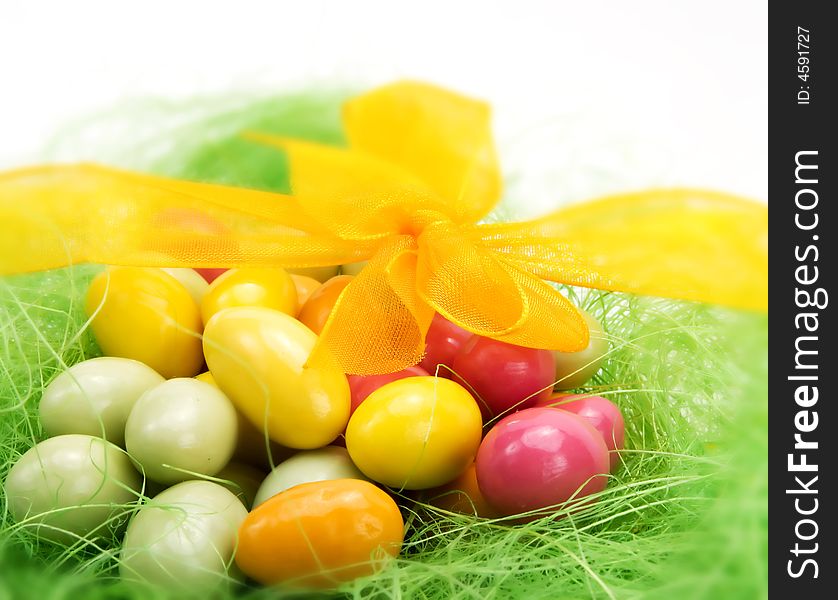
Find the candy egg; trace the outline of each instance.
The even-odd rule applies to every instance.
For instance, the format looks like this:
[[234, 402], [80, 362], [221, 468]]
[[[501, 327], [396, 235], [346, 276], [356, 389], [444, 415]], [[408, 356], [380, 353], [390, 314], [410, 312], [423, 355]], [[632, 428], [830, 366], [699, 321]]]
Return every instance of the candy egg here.
[[589, 345], [584, 349], [577, 352], [554, 352], [556, 368], [555, 373], [555, 390], [565, 390], [577, 388], [583, 385], [596, 374], [609, 350], [609, 343], [599, 322], [585, 311], [580, 310], [589, 330]]
[[146, 391], [166, 380], [151, 368], [137, 361], [113, 357], [100, 357], [81, 362], [61, 373], [50, 382], [45, 389], [39, 407], [39, 416], [45, 432], [50, 436], [74, 433], [103, 437], [114, 444], [123, 445], [125, 425], [129, 414], [135, 402]]
[[207, 363], [218, 385], [257, 429], [265, 427], [271, 440], [288, 447], [302, 449], [322, 447], [336, 438], [344, 429], [349, 416], [350, 394], [346, 377], [337, 365], [324, 364], [305, 366], [318, 337], [301, 323], [286, 314], [266, 308], [249, 307], [229, 309], [216, 314], [205, 326], [204, 345]]
[[623, 448], [625, 427], [623, 417], [619, 408], [611, 401], [600, 396], [592, 396], [561, 394], [554, 394], [540, 406], [549, 406], [571, 412], [583, 418], [601, 434], [609, 451], [611, 470], [615, 468], [619, 461], [618, 451]]
[[213, 281], [201, 303], [201, 313], [204, 323], [208, 322], [213, 315], [224, 309], [236, 307], [255, 306], [270, 308], [292, 315], [297, 313], [297, 289], [289, 274], [282, 268], [247, 268], [245, 269], [231, 269]]
[[301, 484], [272, 497], [257, 507], [247, 516], [240, 529], [236, 562], [243, 572], [260, 583], [268, 585], [279, 583], [301, 587], [330, 587], [342, 582], [374, 573], [391, 557], [398, 554], [403, 538], [403, 521], [398, 507], [390, 496], [369, 482], [355, 479], [341, 479]]
[[[270, 469], [274, 465], [291, 456], [294, 451], [279, 445], [268, 438], [261, 426], [256, 426], [236, 408], [237, 436], [237, 442], [233, 458], [239, 461], [265, 469]], [[219, 387], [210, 372], [205, 372], [196, 376], [195, 379]]]
[[295, 285], [297, 293], [297, 300], [298, 312], [315, 290], [320, 287], [321, 282], [311, 277], [291, 273], [290, 275]]
[[316, 290], [312, 294], [301, 308], [297, 316], [299, 320], [315, 333], [319, 335], [322, 331], [337, 300], [340, 295], [353, 278], [348, 275], [340, 275], [330, 279], [324, 283]]
[[50, 438], [29, 449], [10, 469], [5, 482], [5, 494], [12, 517], [18, 522], [27, 521], [24, 527], [33, 529], [42, 538], [65, 543], [73, 543], [79, 536], [90, 538], [106, 534], [113, 529], [120, 514], [130, 510], [141, 488], [141, 479], [125, 452], [109, 442], [89, 435], [71, 434]]
[[502, 514], [511, 515], [561, 504], [574, 496], [579, 497], [600, 491], [605, 488], [609, 466], [608, 450], [600, 434], [582, 418], [572, 413], [551, 408], [531, 408], [510, 415], [501, 420], [488, 432], [479, 449], [476, 461], [476, 474], [479, 487], [488, 502]]
[[87, 293], [85, 307], [88, 315], [93, 316], [91, 326], [97, 342], [105, 355], [133, 359], [146, 364], [166, 378], [192, 376], [198, 372], [203, 362], [200, 339], [201, 319], [197, 305], [183, 285], [162, 270], [128, 267], [118, 267], [101, 273], [94, 278]]
[[497, 513], [487, 502], [479, 488], [477, 481], [475, 464], [472, 463], [456, 478], [444, 486], [430, 490], [425, 494], [429, 503], [439, 508], [453, 512], [487, 518], [498, 517]]
[[214, 476], [216, 479], [221, 480], [221, 484], [235, 494], [242, 502], [245, 507], [249, 509], [253, 506], [256, 496], [262, 482], [265, 478], [264, 472], [250, 465], [237, 462], [230, 462]]
[[205, 279], [207, 283], [211, 283], [221, 275], [227, 271], [227, 268], [196, 268], [195, 271]]
[[141, 466], [147, 477], [161, 483], [174, 483], [193, 478], [195, 474], [214, 475], [228, 463], [235, 449], [237, 431], [236, 412], [230, 400], [218, 389], [210, 384], [193, 379], [181, 378], [167, 381], [149, 390], [138, 399], [128, 418], [125, 434], [126, 447], [132, 458]]
[[546, 398], [552, 393], [555, 371], [555, 360], [551, 351], [527, 348], [480, 336], [473, 336], [453, 359], [454, 381], [465, 382], [465, 386], [475, 392], [484, 420], [515, 410], [525, 409]]
[[327, 446], [319, 449], [302, 451], [289, 458], [274, 468], [261, 484], [255, 497], [254, 507], [260, 505], [273, 496], [292, 487], [303, 483], [339, 479], [367, 479], [354, 464], [345, 448], [333, 446]]
[[[475, 335], [465, 330], [446, 319], [437, 313], [434, 316], [426, 336], [425, 356], [419, 365], [430, 374], [438, 374], [443, 377], [450, 377], [451, 373], [449, 369], [453, 363], [453, 359], [467, 341]], [[444, 365], [437, 370], [438, 365]]]
[[355, 409], [375, 390], [390, 382], [409, 377], [422, 376], [427, 376], [430, 374], [422, 368], [417, 366], [413, 366], [397, 372], [385, 374], [364, 376], [354, 375], [347, 376], [351, 392], [351, 407], [350, 414], [354, 413]]
[[472, 396], [461, 385], [449, 380], [428, 376], [402, 379], [388, 383], [371, 394], [357, 409], [350, 420], [346, 432], [346, 445], [353, 462], [370, 479], [395, 488], [420, 489], [435, 487], [449, 482], [462, 472], [473, 460], [481, 439], [482, 423], [479, 410]]
[[140, 509], [129, 524], [124, 540], [119, 563], [120, 574], [124, 579], [138, 580], [181, 590], [213, 590], [231, 579], [228, 571], [237, 543], [238, 528], [247, 516], [247, 510], [234, 494], [220, 485], [206, 481], [188, 481], [176, 485], [162, 492]]
[[355, 276], [359, 274], [368, 263], [368, 261], [360, 261], [358, 262], [345, 264], [341, 266], [341, 274], [350, 275]]
[[163, 268], [162, 270], [170, 275], [180, 282], [190, 294], [195, 302], [199, 306], [209, 287], [209, 285], [205, 278], [200, 275], [196, 270], [188, 268]]
[[312, 278], [320, 282], [324, 282], [334, 277], [338, 274], [339, 268], [338, 264], [333, 266], [311, 267], [292, 268], [288, 269], [288, 273], [300, 275]]

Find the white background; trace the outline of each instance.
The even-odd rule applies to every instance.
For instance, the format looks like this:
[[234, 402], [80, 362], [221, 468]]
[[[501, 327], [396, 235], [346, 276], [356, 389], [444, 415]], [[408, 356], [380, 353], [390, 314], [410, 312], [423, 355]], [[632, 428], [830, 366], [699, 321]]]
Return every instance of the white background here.
[[489, 100], [495, 107], [495, 131], [506, 171], [519, 175], [509, 179], [512, 189], [539, 207], [625, 188], [673, 184], [719, 188], [767, 201], [767, 4], [756, 0], [724, 1], [468, 2], [302, 1], [87, 1], [57, 2], [0, 0], [0, 167], [30, 161], [63, 123], [134, 97], [185, 98], [230, 90], [279, 90], [311, 83], [379, 84], [400, 77], [422, 78]]

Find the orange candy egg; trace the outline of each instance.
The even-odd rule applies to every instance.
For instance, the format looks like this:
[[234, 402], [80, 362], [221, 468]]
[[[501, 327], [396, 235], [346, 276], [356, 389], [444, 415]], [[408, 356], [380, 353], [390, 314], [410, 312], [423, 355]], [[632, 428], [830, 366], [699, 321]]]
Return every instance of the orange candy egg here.
[[308, 276], [290, 273], [291, 278], [294, 283], [297, 292], [298, 304], [298, 309], [302, 308], [311, 295], [322, 285], [320, 281]]
[[500, 516], [488, 503], [482, 494], [477, 483], [475, 463], [471, 463], [467, 469], [455, 479], [442, 487], [427, 491], [428, 502], [432, 505], [445, 510], [462, 514], [471, 515], [487, 518], [495, 518]]
[[319, 335], [322, 331], [341, 293], [352, 280], [352, 276], [346, 275], [339, 275], [330, 279], [321, 285], [308, 299], [298, 313], [298, 319], [315, 333]]
[[244, 573], [258, 582], [267, 585], [281, 583], [296, 587], [328, 587], [376, 572], [389, 558], [397, 555], [403, 542], [404, 524], [400, 511], [391, 497], [372, 483], [355, 479], [339, 479], [298, 485], [278, 494], [257, 507], [250, 513], [240, 527], [236, 563]]

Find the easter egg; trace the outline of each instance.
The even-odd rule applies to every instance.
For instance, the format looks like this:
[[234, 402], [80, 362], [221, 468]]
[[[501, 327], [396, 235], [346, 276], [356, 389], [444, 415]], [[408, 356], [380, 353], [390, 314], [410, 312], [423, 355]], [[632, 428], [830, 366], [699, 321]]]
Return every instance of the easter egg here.
[[179, 378], [167, 381], [149, 390], [137, 400], [127, 420], [125, 434], [126, 447], [130, 455], [142, 468], [147, 477], [161, 483], [174, 483], [193, 478], [193, 474], [214, 475], [228, 463], [235, 449], [237, 429], [236, 412], [230, 400], [216, 387], [195, 379]]
[[561, 394], [554, 394], [540, 406], [550, 406], [571, 412], [583, 418], [599, 432], [602, 436], [609, 451], [611, 469], [613, 470], [619, 462], [618, 451], [623, 448], [625, 431], [624, 420], [620, 410], [613, 402], [600, 396], [592, 396]]
[[313, 278], [307, 276], [291, 273], [290, 275], [293, 282], [294, 282], [297, 293], [297, 300], [298, 312], [315, 290], [320, 287], [321, 282]]
[[356, 375], [349, 375], [347, 378], [351, 392], [351, 415], [355, 411], [360, 404], [374, 391], [386, 384], [397, 380], [409, 377], [422, 376], [427, 376], [430, 374], [422, 368], [417, 366], [413, 366], [397, 372], [385, 374], [364, 376]]
[[347, 275], [339, 275], [328, 280], [315, 290], [301, 308], [297, 316], [299, 320], [315, 333], [319, 335], [322, 331], [337, 300], [340, 295], [353, 278]]
[[479, 449], [476, 461], [476, 472], [479, 488], [490, 505], [502, 514], [509, 515], [540, 509], [563, 503], [573, 497], [580, 497], [603, 490], [606, 486], [609, 467], [608, 450], [600, 434], [582, 418], [572, 413], [551, 408], [531, 408], [510, 415], [502, 419], [488, 432]]
[[445, 510], [462, 514], [471, 515], [487, 518], [498, 517], [497, 513], [487, 502], [479, 488], [477, 481], [475, 464], [473, 462], [456, 478], [443, 486], [427, 491], [426, 496], [428, 502], [432, 505]]
[[527, 348], [480, 336], [473, 336], [454, 358], [452, 366], [454, 372], [453, 379], [462, 383], [475, 393], [484, 418], [489, 419], [513, 411], [530, 407], [542, 399], [548, 398], [552, 392], [555, 373], [554, 357], [551, 351]]
[[286, 314], [266, 308], [249, 307], [229, 309], [216, 314], [206, 325], [204, 336], [205, 357], [210, 370], [219, 386], [258, 430], [266, 429], [270, 439], [289, 448], [306, 449], [322, 447], [333, 440], [343, 431], [349, 417], [350, 393], [346, 377], [336, 364], [328, 364], [325, 359], [316, 365], [305, 366], [318, 337], [303, 324]]
[[[467, 341], [475, 335], [449, 321], [437, 313], [433, 318], [429, 329], [426, 335], [426, 342], [425, 355], [419, 366], [425, 369], [430, 374], [437, 374], [443, 377], [450, 377], [451, 373], [449, 369], [453, 363], [453, 359]], [[438, 364], [448, 368], [440, 367], [437, 373]]]
[[338, 264], [333, 266], [309, 267], [288, 268], [288, 273], [300, 275], [312, 278], [320, 282], [324, 282], [334, 277], [338, 274], [339, 268]]
[[182, 591], [214, 590], [230, 581], [228, 571], [237, 543], [238, 529], [247, 515], [247, 510], [235, 495], [223, 486], [207, 481], [187, 481], [173, 486], [157, 495], [138, 511], [128, 525], [120, 555], [119, 570], [122, 579], [143, 581]]
[[555, 390], [567, 390], [577, 388], [585, 384], [596, 374], [609, 350], [609, 344], [601, 326], [598, 321], [585, 311], [580, 310], [589, 330], [589, 343], [585, 349], [575, 352], [554, 352], [556, 368], [555, 373]]
[[236, 495], [246, 508], [250, 509], [253, 505], [257, 493], [262, 482], [265, 478], [265, 473], [259, 469], [247, 464], [238, 462], [230, 462], [216, 474], [215, 478], [222, 481], [218, 482]]
[[211, 283], [221, 275], [227, 271], [227, 268], [196, 268], [195, 271], [205, 279], [207, 283]]
[[102, 437], [115, 444], [123, 446], [125, 425], [129, 414], [137, 399], [146, 391], [166, 380], [151, 368], [137, 361], [113, 357], [100, 357], [81, 362], [56, 376], [45, 388], [39, 407], [39, 416], [45, 432], [50, 436], [76, 433]]
[[113, 519], [131, 510], [141, 488], [141, 479], [125, 452], [109, 442], [89, 435], [71, 434], [50, 438], [29, 449], [11, 468], [5, 481], [5, 495], [12, 518], [18, 522], [27, 521], [24, 527], [34, 530], [40, 538], [71, 544], [81, 537], [107, 536], [114, 524]]
[[162, 270], [170, 275], [183, 285], [185, 289], [189, 292], [196, 304], [200, 306], [201, 302], [209, 287], [207, 282], [198, 272], [193, 269], [187, 268], [163, 268]]
[[355, 479], [340, 479], [301, 484], [275, 495], [254, 509], [241, 524], [236, 562], [244, 573], [258, 582], [267, 585], [281, 583], [298, 587], [330, 587], [342, 582], [374, 573], [391, 557], [398, 554], [403, 538], [403, 521], [398, 507], [389, 495], [369, 482]]
[[[233, 458], [238, 461], [264, 469], [267, 469], [292, 455], [294, 451], [279, 445], [268, 438], [262, 426], [256, 427], [240, 410], [236, 409], [237, 435], [236, 447]], [[211, 373], [207, 371], [196, 376], [195, 379], [219, 387]]]
[[368, 263], [368, 261], [359, 261], [357, 262], [345, 264], [341, 266], [341, 274], [356, 276], [359, 274]]
[[85, 308], [88, 315], [92, 316], [91, 326], [95, 339], [105, 355], [133, 359], [144, 363], [166, 378], [194, 376], [203, 364], [200, 339], [201, 319], [197, 305], [187, 290], [175, 279], [161, 270], [129, 267], [110, 268], [98, 275], [92, 281], [86, 297]]
[[237, 307], [256, 306], [271, 308], [292, 315], [297, 313], [297, 289], [289, 274], [284, 269], [254, 268], [244, 269], [231, 269], [212, 282], [201, 303], [201, 313], [204, 323], [208, 322], [213, 315], [224, 309]]
[[450, 380], [428, 376], [401, 379], [387, 384], [370, 394], [352, 415], [346, 430], [346, 446], [353, 461], [364, 474], [371, 479], [397, 489], [426, 489], [447, 483], [461, 473], [473, 460], [482, 436], [482, 423], [479, 410], [472, 396], [460, 385]]
[[327, 446], [323, 448], [302, 451], [280, 463], [262, 482], [255, 497], [254, 506], [258, 506], [273, 496], [292, 487], [303, 483], [339, 479], [366, 479], [354, 464], [345, 448], [333, 446]]

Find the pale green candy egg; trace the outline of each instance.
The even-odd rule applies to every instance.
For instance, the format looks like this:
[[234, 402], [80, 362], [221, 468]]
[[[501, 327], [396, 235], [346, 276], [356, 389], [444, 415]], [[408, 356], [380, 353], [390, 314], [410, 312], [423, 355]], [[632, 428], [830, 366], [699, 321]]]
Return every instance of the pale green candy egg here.
[[341, 447], [333, 446], [328, 446], [319, 449], [302, 451], [276, 466], [260, 485], [253, 504], [254, 508], [280, 492], [300, 484], [321, 481], [350, 478], [363, 480], [367, 479], [352, 461], [346, 449]]
[[589, 345], [584, 349], [577, 352], [554, 352], [556, 367], [556, 380], [555, 389], [560, 390], [574, 389], [584, 385], [596, 374], [609, 350], [608, 340], [599, 322], [592, 316], [585, 311], [579, 310], [589, 328]]
[[200, 307], [201, 302], [209, 287], [209, 283], [196, 271], [190, 268], [163, 268], [162, 270], [178, 280], [189, 293]]
[[164, 586], [190, 590], [216, 588], [236, 576], [228, 571], [237, 543], [238, 528], [247, 515], [247, 510], [234, 494], [221, 485], [206, 481], [185, 481], [163, 491], [139, 510], [129, 524], [124, 540], [120, 558], [120, 574], [124, 579], [138, 580]]
[[108, 534], [109, 530], [118, 528], [120, 516], [130, 510], [137, 499], [141, 484], [141, 478], [128, 457], [120, 448], [100, 438], [82, 434], [71, 434], [54, 437], [41, 442], [23, 454], [10, 470], [5, 482], [5, 494], [11, 514], [16, 522], [34, 530], [42, 538], [65, 543], [72, 543], [80, 537], [92, 538]]
[[221, 480], [220, 484], [232, 491], [242, 502], [246, 508], [251, 509], [258, 490], [265, 477], [265, 472], [250, 465], [238, 462], [231, 462], [215, 475], [215, 478]]
[[196, 474], [214, 476], [228, 463], [236, 447], [237, 429], [236, 411], [228, 398], [215, 386], [190, 378], [176, 378], [165, 382], [149, 390], [138, 399], [128, 418], [125, 435], [126, 447], [131, 457], [141, 466], [147, 477], [161, 483], [174, 483], [195, 478]]
[[102, 437], [115, 444], [123, 446], [126, 421], [134, 404], [143, 393], [165, 381], [163, 377], [145, 364], [131, 359], [112, 357], [101, 357], [92, 359], [76, 364], [53, 379], [45, 389], [39, 407], [39, 414], [45, 433], [50, 436], [76, 433]]
[[341, 273], [354, 276], [357, 276], [361, 271], [368, 263], [368, 261], [359, 261], [359, 262], [344, 264], [341, 268]]

